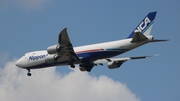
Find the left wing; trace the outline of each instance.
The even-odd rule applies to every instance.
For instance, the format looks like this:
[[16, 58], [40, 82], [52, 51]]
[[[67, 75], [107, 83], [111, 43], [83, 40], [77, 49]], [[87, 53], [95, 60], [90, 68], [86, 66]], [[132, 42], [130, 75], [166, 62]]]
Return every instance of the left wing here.
[[139, 59], [143, 59], [149, 57], [157, 56], [160, 54], [155, 54], [157, 55], [145, 56], [140, 56], [132, 57], [118, 58], [111, 58], [101, 59], [94, 61], [94, 64], [97, 65], [103, 65], [103, 63], [108, 63], [108, 68], [111, 69], [119, 68], [123, 63], [129, 60]]
[[58, 42], [61, 48], [60, 52], [58, 53], [62, 55], [61, 56], [60, 59], [64, 59], [68, 58], [69, 60], [69, 64], [72, 65], [73, 65], [73, 62], [76, 62], [81, 60], [79, 59], [74, 51], [72, 43], [70, 41], [69, 37], [67, 33], [67, 28], [65, 28], [60, 32]]
[[74, 68], [74, 66], [75, 68], [74, 63], [80, 63], [81, 60], [79, 59], [74, 51], [72, 43], [70, 41], [69, 37], [67, 33], [67, 28], [65, 28], [60, 32], [58, 40], [58, 44], [56, 45], [51, 46], [47, 48], [47, 51], [49, 55], [50, 53], [49, 58], [48, 58], [44, 61], [48, 62], [61, 61], [69, 61], [69, 65]]

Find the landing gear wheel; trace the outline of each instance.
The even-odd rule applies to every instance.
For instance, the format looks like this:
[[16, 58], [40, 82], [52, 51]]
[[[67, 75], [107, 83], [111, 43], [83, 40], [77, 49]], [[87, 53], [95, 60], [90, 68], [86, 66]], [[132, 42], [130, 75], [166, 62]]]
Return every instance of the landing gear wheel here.
[[29, 72], [28, 71], [27, 76], [31, 76], [31, 73]]
[[70, 59], [69, 64], [71, 67], [71, 68], [75, 68], [75, 66], [73, 62], [74, 62], [73, 59]]
[[75, 68], [75, 65], [71, 65], [71, 68]]
[[26, 69], [28, 70], [27, 76], [31, 76], [30, 69]]
[[79, 64], [79, 67], [84, 67], [84, 65], [83, 64]]

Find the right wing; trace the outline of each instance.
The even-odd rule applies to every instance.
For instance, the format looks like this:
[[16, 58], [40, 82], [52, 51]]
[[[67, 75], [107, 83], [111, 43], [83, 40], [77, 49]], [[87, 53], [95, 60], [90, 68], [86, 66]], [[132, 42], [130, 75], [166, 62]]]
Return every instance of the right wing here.
[[155, 54], [157, 55], [145, 56], [139, 56], [131, 57], [117, 58], [111, 58], [101, 59], [94, 61], [94, 64], [97, 65], [103, 65], [103, 63], [108, 63], [108, 68], [111, 69], [119, 68], [123, 63], [129, 60], [140, 59], [144, 59], [148, 57], [158, 56], [160, 54]]

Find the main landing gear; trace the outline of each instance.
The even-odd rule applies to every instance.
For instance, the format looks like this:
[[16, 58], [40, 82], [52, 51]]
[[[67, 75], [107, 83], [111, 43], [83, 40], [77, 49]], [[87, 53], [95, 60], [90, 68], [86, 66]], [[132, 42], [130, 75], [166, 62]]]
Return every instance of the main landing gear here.
[[30, 69], [26, 69], [28, 70], [27, 76], [31, 76]]
[[72, 67], [70, 68], [75, 68], [75, 65], [73, 64], [69, 65]]
[[74, 61], [72, 59], [69, 61], [69, 65], [72, 67], [70, 68], [75, 68]]

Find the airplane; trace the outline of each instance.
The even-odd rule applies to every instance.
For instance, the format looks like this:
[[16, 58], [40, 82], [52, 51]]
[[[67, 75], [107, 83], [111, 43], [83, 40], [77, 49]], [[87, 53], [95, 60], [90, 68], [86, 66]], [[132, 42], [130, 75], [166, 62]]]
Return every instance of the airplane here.
[[157, 56], [156, 55], [148, 56], [137, 56], [133, 57], [117, 58], [113, 58], [113, 57], [124, 53], [143, 45], [152, 42], [156, 42], [169, 41], [167, 40], [160, 40], [154, 39], [154, 37], [150, 34], [152, 29], [155, 18], [157, 12], [155, 11], [156, 12], [151, 12], [146, 15], [145, 17], [132, 32], [126, 39], [118, 40], [109, 42], [105, 42], [96, 44], [86, 45], [77, 47], [73, 47], [73, 46], [70, 40], [67, 32], [67, 28], [64, 28], [60, 33], [58, 39], [58, 43], [54, 45], [48, 47], [47, 50], [29, 52], [27, 53], [23, 56], [15, 63], [17, 67], [23, 68], [28, 70], [27, 76], [31, 76], [31, 69], [38, 69], [45, 68], [53, 66], [63, 66], [68, 65], [72, 68], [75, 68], [75, 65], [80, 65], [78, 66], [81, 71], [85, 71], [90, 72], [94, 66], [101, 65], [105, 63], [107, 63], [109, 69], [113, 69], [118, 68], [125, 62], [129, 60], [139, 59], [143, 59], [147, 57]]

